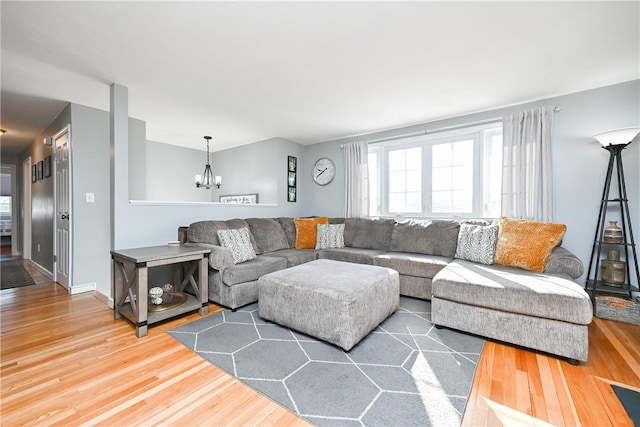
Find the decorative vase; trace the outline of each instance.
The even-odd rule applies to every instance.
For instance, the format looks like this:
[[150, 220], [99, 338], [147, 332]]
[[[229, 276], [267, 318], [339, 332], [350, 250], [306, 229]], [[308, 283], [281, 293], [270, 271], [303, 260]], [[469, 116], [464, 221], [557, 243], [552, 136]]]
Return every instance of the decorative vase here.
[[621, 228], [617, 226], [617, 221], [609, 221], [610, 223], [609, 227], [605, 228], [604, 232], [603, 241], [607, 243], [623, 243], [624, 239], [623, 233]]
[[625, 262], [621, 261], [619, 251], [615, 250], [610, 250], [607, 254], [607, 259], [603, 259], [601, 262], [602, 274], [602, 283], [608, 286], [621, 287], [625, 281]]

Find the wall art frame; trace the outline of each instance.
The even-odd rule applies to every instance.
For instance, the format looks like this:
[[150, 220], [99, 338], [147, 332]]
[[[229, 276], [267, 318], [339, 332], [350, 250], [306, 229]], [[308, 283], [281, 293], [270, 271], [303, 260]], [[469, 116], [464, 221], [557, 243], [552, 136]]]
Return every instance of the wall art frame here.
[[44, 176], [45, 178], [49, 178], [51, 175], [51, 157], [50, 155], [44, 158]]
[[43, 180], [44, 178], [44, 162], [45, 161], [41, 160], [37, 163], [37, 170], [38, 180]]
[[297, 202], [297, 157], [293, 156], [287, 156], [287, 202]]
[[257, 193], [252, 193], [250, 194], [226, 195], [219, 196], [219, 202], [229, 204], [242, 204], [249, 205], [258, 204], [258, 200], [259, 194]]

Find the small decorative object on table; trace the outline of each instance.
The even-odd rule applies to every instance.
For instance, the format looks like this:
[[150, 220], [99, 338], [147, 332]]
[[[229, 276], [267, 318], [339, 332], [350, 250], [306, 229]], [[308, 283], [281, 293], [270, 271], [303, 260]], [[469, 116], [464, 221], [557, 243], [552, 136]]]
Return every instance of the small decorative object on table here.
[[149, 294], [150, 304], [148, 308], [149, 312], [156, 312], [165, 310], [182, 305], [187, 299], [187, 295], [180, 292], [174, 292], [173, 284], [167, 283], [160, 287], [154, 287], [149, 290]]
[[163, 285], [162, 289], [163, 291], [162, 298], [162, 302], [165, 304], [170, 302], [173, 298], [173, 287], [170, 283], [166, 283], [168, 284]]
[[618, 250], [609, 250], [607, 254], [607, 258], [601, 261], [602, 275], [602, 283], [609, 286], [621, 287], [625, 284], [625, 262], [620, 260], [620, 254]]
[[624, 239], [623, 233], [621, 228], [617, 226], [617, 221], [609, 221], [610, 223], [609, 227], [605, 228], [603, 237], [603, 241], [607, 243], [623, 243]]
[[149, 293], [150, 302], [155, 305], [160, 305], [164, 302], [162, 298], [163, 292], [162, 288], [158, 287], [154, 287], [150, 289], [149, 289], [148, 293]]

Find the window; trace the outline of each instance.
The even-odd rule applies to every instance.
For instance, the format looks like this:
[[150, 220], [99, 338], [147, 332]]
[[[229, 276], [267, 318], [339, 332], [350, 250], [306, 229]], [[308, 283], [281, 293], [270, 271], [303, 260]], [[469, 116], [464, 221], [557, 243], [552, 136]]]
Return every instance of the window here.
[[391, 212], [404, 213], [419, 213], [421, 210], [421, 158], [422, 148], [419, 147], [404, 149], [396, 149], [388, 151], [388, 209]]
[[498, 217], [500, 213], [502, 157], [502, 123], [493, 123], [489, 125], [472, 127], [414, 137], [403, 138], [372, 145], [369, 149], [370, 210], [371, 216], [387, 216]]

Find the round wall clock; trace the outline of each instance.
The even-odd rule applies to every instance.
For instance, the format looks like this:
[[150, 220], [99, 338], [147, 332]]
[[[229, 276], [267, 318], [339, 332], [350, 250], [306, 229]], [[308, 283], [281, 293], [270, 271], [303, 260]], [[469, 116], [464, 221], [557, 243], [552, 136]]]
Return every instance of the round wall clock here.
[[331, 159], [325, 158], [319, 158], [315, 163], [312, 174], [314, 182], [319, 185], [323, 186], [328, 184], [334, 179], [336, 171], [335, 165]]

